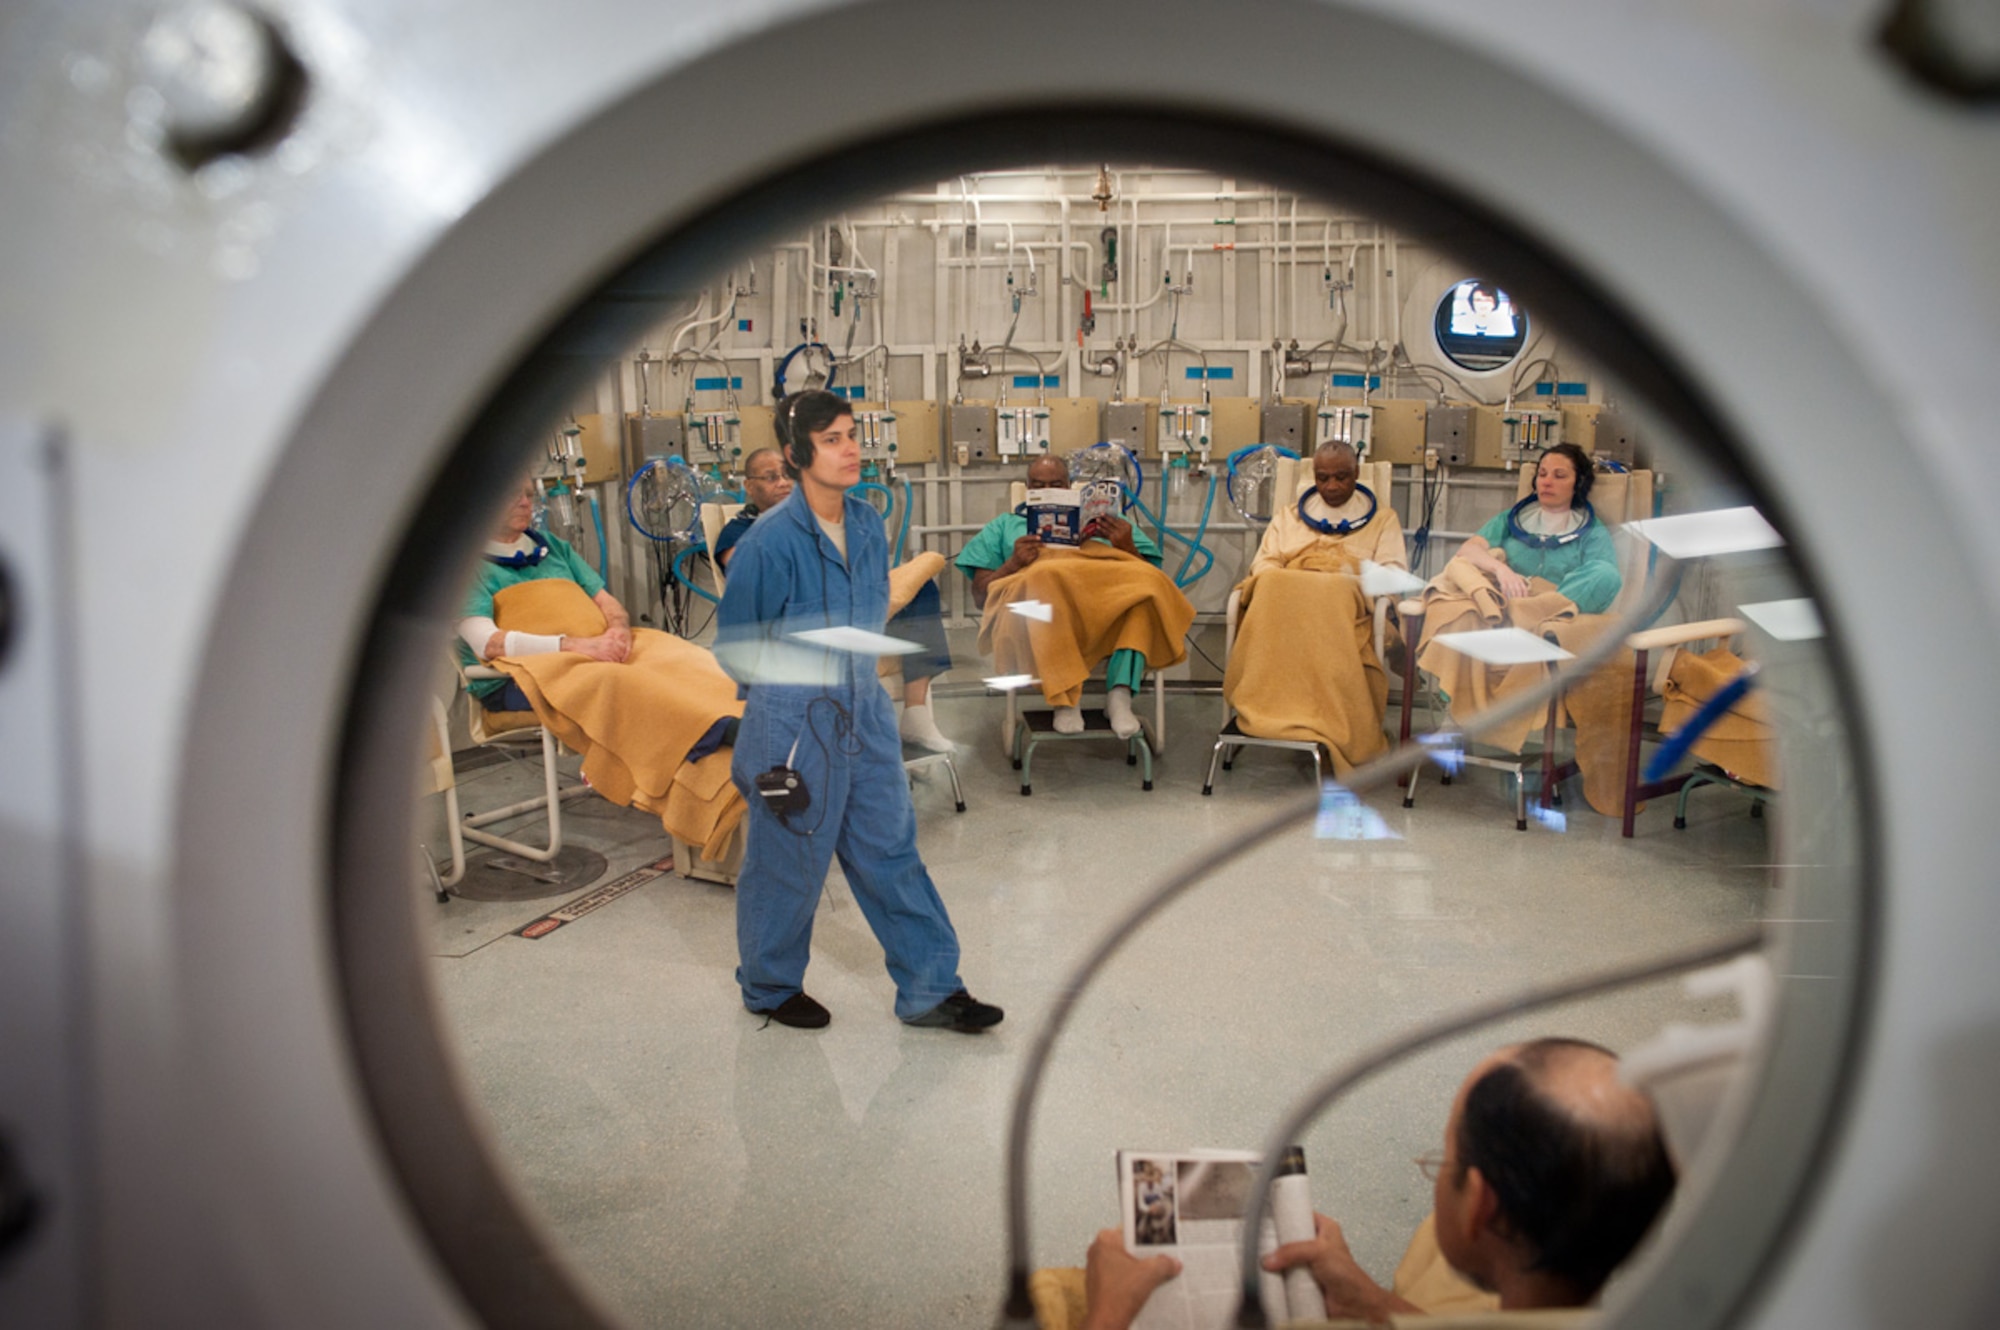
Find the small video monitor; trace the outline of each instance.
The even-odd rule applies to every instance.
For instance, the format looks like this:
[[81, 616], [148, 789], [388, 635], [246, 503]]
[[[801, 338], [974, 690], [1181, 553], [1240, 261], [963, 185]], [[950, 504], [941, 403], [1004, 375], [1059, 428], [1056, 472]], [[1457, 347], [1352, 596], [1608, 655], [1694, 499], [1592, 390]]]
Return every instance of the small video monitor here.
[[1456, 283], [1441, 296], [1434, 312], [1434, 334], [1439, 349], [1452, 363], [1471, 371], [1487, 371], [1500, 368], [1519, 356], [1529, 337], [1528, 315], [1505, 291], [1489, 281], [1473, 278]]

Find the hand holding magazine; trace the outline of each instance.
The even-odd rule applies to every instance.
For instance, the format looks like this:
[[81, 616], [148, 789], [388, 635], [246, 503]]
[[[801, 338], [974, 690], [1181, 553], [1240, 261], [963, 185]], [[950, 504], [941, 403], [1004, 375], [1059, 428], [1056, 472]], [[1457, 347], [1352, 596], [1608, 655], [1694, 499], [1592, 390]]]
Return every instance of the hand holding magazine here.
[[1028, 490], [1022, 512], [1027, 521], [1028, 533], [1049, 545], [1075, 547], [1082, 543], [1093, 521], [1100, 516], [1117, 514], [1121, 507], [1122, 491], [1115, 481], [1093, 481], [1074, 488]]
[[[1126, 1150], [1118, 1154], [1119, 1192], [1126, 1250], [1137, 1258], [1171, 1255], [1183, 1264], [1180, 1275], [1155, 1289], [1134, 1323], [1134, 1330], [1221, 1330], [1231, 1322], [1238, 1298], [1240, 1237], [1260, 1156], [1253, 1152], [1224, 1150], [1166, 1152]], [[1259, 1250], [1267, 1254], [1283, 1243], [1311, 1239], [1316, 1233], [1302, 1150], [1293, 1147], [1271, 1193], [1271, 1217], [1263, 1218]], [[1261, 1277], [1265, 1308], [1273, 1321], [1324, 1318], [1325, 1302], [1309, 1271], [1299, 1267], [1281, 1276], [1266, 1272]]]

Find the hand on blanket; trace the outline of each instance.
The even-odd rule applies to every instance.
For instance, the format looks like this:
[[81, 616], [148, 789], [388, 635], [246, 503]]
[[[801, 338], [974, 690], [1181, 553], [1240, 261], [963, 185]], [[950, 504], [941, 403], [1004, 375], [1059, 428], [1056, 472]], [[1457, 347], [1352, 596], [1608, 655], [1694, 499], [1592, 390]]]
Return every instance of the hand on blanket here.
[[1153, 1290], [1180, 1272], [1181, 1263], [1170, 1255], [1141, 1259], [1126, 1252], [1121, 1229], [1113, 1227], [1099, 1231], [1086, 1256], [1086, 1317], [1083, 1330], [1123, 1330], [1131, 1325]]
[[577, 653], [596, 660], [616, 663], [623, 662], [629, 654], [631, 643], [630, 629], [609, 629], [604, 634], [587, 637], [565, 636], [562, 640], [562, 650]]
[[1529, 580], [1504, 565], [1500, 565], [1493, 572], [1499, 590], [1508, 599], [1522, 598], [1530, 594]]

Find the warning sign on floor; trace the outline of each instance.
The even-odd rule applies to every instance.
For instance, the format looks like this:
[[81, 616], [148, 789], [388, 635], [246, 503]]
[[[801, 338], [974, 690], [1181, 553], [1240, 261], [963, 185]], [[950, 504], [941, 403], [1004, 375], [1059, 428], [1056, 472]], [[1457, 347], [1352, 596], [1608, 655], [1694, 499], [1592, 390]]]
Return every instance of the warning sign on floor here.
[[674, 863], [670, 856], [632, 871], [610, 882], [594, 888], [551, 912], [516, 930], [514, 935], [533, 940], [547, 936], [567, 924], [626, 894], [638, 886], [671, 870]]

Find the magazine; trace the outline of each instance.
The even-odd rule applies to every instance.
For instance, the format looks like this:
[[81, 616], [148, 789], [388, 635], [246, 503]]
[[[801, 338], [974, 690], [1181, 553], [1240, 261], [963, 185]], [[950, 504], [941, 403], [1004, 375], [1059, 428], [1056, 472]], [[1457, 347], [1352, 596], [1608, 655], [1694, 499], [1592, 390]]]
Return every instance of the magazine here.
[[1122, 506], [1122, 490], [1115, 481], [1092, 481], [1078, 487], [1028, 490], [1022, 512], [1027, 521], [1028, 534], [1036, 536], [1046, 544], [1074, 547], [1082, 544], [1083, 533], [1097, 517], [1119, 514]]
[[[1253, 1152], [1230, 1150], [1149, 1151], [1124, 1149], [1117, 1156], [1120, 1203], [1126, 1250], [1139, 1258], [1170, 1254], [1182, 1262], [1181, 1273], [1155, 1290], [1134, 1322], [1134, 1330], [1220, 1330], [1233, 1322], [1240, 1290], [1239, 1259], [1242, 1227], [1260, 1158]], [[1316, 1233], [1302, 1149], [1290, 1150], [1271, 1192], [1270, 1215], [1263, 1219], [1259, 1250], [1265, 1254], [1284, 1243], [1309, 1239]], [[1325, 1301], [1309, 1272], [1300, 1268], [1281, 1275], [1261, 1275], [1264, 1304], [1271, 1321], [1325, 1318]]]

